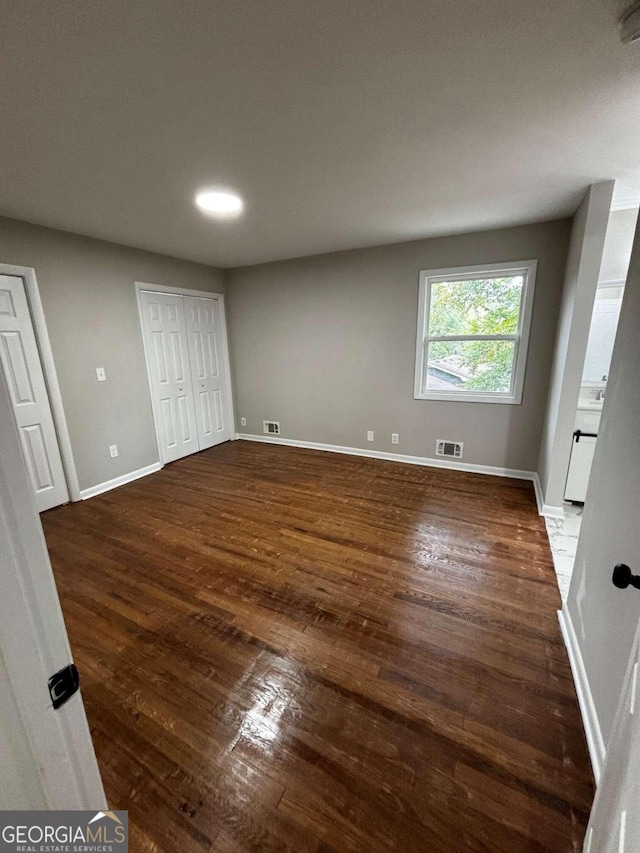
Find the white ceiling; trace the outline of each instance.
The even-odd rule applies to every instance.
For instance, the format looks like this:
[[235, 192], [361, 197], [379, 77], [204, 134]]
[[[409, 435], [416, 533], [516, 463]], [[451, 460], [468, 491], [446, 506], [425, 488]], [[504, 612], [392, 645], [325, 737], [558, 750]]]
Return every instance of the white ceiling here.
[[[618, 195], [640, 197], [640, 46], [622, 46], [617, 35], [618, 0], [136, 0], [130, 3], [113, 0], [0, 0], [0, 214], [224, 267], [571, 215], [589, 182], [619, 178]], [[204, 217], [192, 204], [196, 190], [207, 185], [229, 186], [243, 194], [247, 210], [241, 219], [221, 223]]]

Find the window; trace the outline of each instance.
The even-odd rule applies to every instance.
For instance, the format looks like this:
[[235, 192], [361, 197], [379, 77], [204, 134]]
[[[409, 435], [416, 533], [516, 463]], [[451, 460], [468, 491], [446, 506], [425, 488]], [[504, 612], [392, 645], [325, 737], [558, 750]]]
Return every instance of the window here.
[[522, 396], [537, 261], [525, 261], [516, 263], [427, 271], [420, 273], [419, 305], [414, 398], [430, 400], [452, 400], [520, 404]]

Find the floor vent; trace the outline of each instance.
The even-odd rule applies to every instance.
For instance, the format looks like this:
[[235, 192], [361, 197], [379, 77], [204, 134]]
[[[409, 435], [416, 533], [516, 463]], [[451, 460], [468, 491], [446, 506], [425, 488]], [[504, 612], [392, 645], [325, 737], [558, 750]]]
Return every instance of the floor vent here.
[[280, 423], [278, 422], [263, 420], [263, 433], [270, 435], [280, 435]]
[[463, 455], [463, 442], [459, 442], [443, 440], [436, 440], [436, 456], [460, 459]]

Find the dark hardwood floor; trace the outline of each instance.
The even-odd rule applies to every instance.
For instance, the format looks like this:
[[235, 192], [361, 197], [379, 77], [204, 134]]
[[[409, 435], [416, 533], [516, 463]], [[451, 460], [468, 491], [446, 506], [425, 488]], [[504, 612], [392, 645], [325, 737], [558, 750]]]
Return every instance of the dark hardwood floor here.
[[52, 510], [42, 517], [110, 807], [130, 809], [131, 851], [234, 851], [465, 853], [567, 853], [579, 850], [594, 790], [571, 675], [556, 616], [560, 603], [542, 518], [537, 515], [532, 486], [526, 482], [238, 441], [186, 458], [153, 475], [83, 503]]

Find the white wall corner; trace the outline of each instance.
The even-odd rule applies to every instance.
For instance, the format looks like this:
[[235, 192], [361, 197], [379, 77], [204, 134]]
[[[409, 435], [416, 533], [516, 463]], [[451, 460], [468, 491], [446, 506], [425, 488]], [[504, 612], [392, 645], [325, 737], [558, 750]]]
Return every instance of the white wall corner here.
[[131, 472], [80, 491], [80, 496], [83, 501], [133, 481], [158, 471], [163, 467], [163, 463], [157, 462], [145, 467]]
[[606, 749], [596, 709], [578, 641], [569, 611], [565, 606], [558, 614], [561, 629], [568, 655], [587, 741], [588, 748], [596, 785], [599, 781], [606, 756]]
[[538, 510], [539, 515], [544, 515], [544, 503], [541, 484], [538, 472], [534, 472], [532, 479], [535, 495], [536, 503]]
[[564, 512], [562, 506], [549, 505], [544, 503], [543, 492], [538, 472], [533, 474], [533, 483], [538, 511], [539, 515], [551, 518], [564, 518]]
[[554, 506], [561, 502], [571, 454], [571, 435], [574, 429], [575, 415], [578, 403], [593, 309], [602, 260], [615, 182], [611, 180], [591, 185], [574, 218], [560, 311], [538, 468], [542, 475], [545, 501]]

